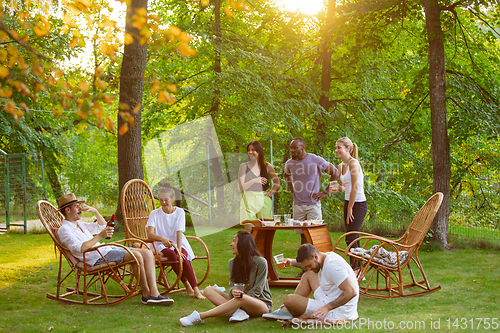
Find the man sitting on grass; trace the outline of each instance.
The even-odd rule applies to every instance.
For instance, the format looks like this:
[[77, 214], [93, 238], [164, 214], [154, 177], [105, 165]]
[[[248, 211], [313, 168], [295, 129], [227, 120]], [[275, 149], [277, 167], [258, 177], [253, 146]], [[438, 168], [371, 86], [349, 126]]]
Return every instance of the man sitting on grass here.
[[[62, 244], [71, 251], [72, 255], [83, 262], [83, 252], [95, 246], [100, 245], [99, 241], [104, 238], [113, 236], [114, 228], [106, 228], [106, 222], [97, 209], [84, 204], [84, 201], [78, 201], [73, 193], [65, 195], [58, 199], [58, 203], [59, 209], [65, 218], [61, 226], [58, 231], [58, 237]], [[139, 263], [139, 268], [135, 263], [133, 266], [134, 275], [140, 274], [140, 284], [142, 291], [142, 304], [155, 304], [170, 305], [174, 303], [172, 299], [160, 295], [156, 283], [156, 272], [154, 256], [150, 250], [145, 248], [141, 249], [136, 249], [130, 248], [136, 257]], [[99, 250], [103, 256], [103, 258], [97, 251], [86, 252], [85, 259], [86, 264], [92, 266], [105, 263], [104, 258], [109, 262], [114, 262], [119, 263], [134, 259], [123, 247], [109, 246], [100, 247]], [[81, 210], [91, 212], [95, 215], [97, 221], [93, 223], [85, 223], [81, 221]]]
[[[334, 252], [320, 253], [312, 244], [302, 244], [298, 250], [296, 259], [285, 259], [285, 267], [299, 263], [305, 271], [294, 293], [287, 296], [281, 308], [269, 314], [263, 314], [263, 318], [283, 320], [290, 320], [299, 317], [292, 322], [307, 321], [319, 321], [327, 323], [336, 323], [340, 321], [350, 321], [358, 319], [357, 307], [359, 295], [359, 287], [353, 270], [343, 258]], [[315, 299], [307, 298], [312, 291]]]

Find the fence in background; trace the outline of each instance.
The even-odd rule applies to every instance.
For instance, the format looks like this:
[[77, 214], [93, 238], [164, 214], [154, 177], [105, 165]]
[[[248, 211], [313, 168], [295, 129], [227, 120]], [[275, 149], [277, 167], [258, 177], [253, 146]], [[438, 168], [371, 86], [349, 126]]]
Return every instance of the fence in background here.
[[27, 223], [28, 219], [36, 218], [36, 202], [41, 198], [47, 198], [45, 183], [43, 158], [42, 153], [32, 153], [8, 154], [0, 149], [1, 156], [0, 161], [0, 223], [4, 224], [7, 230], [13, 226], [22, 227], [25, 234], [27, 231]]

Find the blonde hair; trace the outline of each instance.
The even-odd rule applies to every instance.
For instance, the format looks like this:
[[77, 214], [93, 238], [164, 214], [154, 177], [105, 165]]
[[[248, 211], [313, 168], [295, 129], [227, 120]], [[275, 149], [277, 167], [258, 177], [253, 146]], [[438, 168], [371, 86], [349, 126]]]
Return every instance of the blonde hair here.
[[336, 141], [342, 143], [345, 147], [349, 148], [349, 152], [352, 157], [356, 159], [358, 159], [358, 148], [356, 144], [351, 141], [352, 140], [347, 137], [343, 137]]
[[159, 190], [159, 194], [162, 193], [166, 194], [168, 198], [174, 198], [175, 194], [175, 192], [173, 188], [171, 187], [161, 187]]

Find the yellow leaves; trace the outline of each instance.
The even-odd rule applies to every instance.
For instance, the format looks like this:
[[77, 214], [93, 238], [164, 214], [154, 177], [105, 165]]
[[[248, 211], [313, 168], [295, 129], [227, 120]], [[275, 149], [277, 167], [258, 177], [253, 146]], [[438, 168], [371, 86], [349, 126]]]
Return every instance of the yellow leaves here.
[[0, 78], [4, 79], [5, 78], [9, 75], [10, 71], [8, 67], [1, 65], [0, 66]]
[[21, 95], [26, 96], [31, 94], [31, 93], [28, 87], [22, 82], [13, 80], [9, 80], [8, 83], [18, 91]]
[[177, 37], [180, 42], [183, 43], [188, 43], [193, 39], [185, 32], [181, 32]]
[[223, 8], [225, 15], [229, 18], [227, 19], [231, 19], [233, 15], [232, 11], [241, 10], [245, 10], [249, 12], [253, 12], [251, 8], [247, 6], [245, 0], [226, 0], [226, 6]]
[[100, 89], [104, 89], [106, 88], [106, 84], [103, 82], [99, 80], [95, 82], [95, 86]]
[[180, 43], [177, 48], [181, 56], [185, 57], [194, 56], [196, 53], [197, 52], [188, 45], [183, 43]]
[[116, 22], [112, 20], [106, 19], [98, 24], [99, 27], [102, 28], [107, 27], [116, 28], [117, 23]]
[[157, 93], [157, 92], [161, 86], [161, 84], [159, 80], [155, 80], [153, 83], [153, 85], [151, 89], [151, 94], [153, 95]]
[[144, 25], [146, 24], [147, 20], [147, 10], [144, 8], [138, 8], [135, 13], [132, 17], [133, 21], [133, 23], [132, 25], [139, 30], [141, 30]]
[[55, 78], [51, 75], [48, 79], [47, 82], [49, 85], [53, 86], [57, 83], [56, 82]]
[[165, 90], [161, 90], [159, 93], [158, 100], [159, 103], [163, 103], [163, 104], [167, 103], [171, 103], [175, 102], [175, 98], [169, 93]]
[[14, 102], [13, 101], [9, 99], [9, 101], [8, 99], [4, 105], [4, 110], [7, 112], [11, 114], [15, 114], [16, 107]]
[[57, 69], [54, 73], [53, 75], [55, 79], [58, 79], [62, 77], [64, 73], [61, 69]]
[[167, 89], [171, 91], [173, 93], [177, 93], [177, 89], [176, 85], [172, 84], [166, 84]]
[[176, 37], [180, 35], [182, 31], [178, 27], [174, 26], [170, 26], [167, 30], [167, 32], [166, 33], [175, 37]]
[[14, 46], [10, 45], [7, 48], [7, 50], [9, 54], [11, 57], [16, 59], [17, 60], [19, 53], [19, 52]]
[[225, 15], [229, 18], [227, 19], [231, 19], [233, 14], [232, 13], [229, 7], [230, 6], [225, 6], [224, 9], [223, 8]]
[[138, 114], [142, 106], [141, 102], [140, 104], [139, 102], [134, 108], [132, 111], [133, 114]]
[[46, 18], [42, 16], [33, 29], [34, 32], [37, 37], [39, 37], [43, 36], [47, 34], [51, 27], [50, 21], [49, 23]]
[[90, 84], [89, 83], [85, 81], [81, 81], [78, 86], [79, 89], [83, 91], [88, 92], [89, 88], [90, 88]]
[[125, 111], [129, 111], [130, 109], [129, 105], [126, 103], [119, 103], [119, 107], [118, 105], [119, 110]]
[[39, 82], [38, 81], [35, 85], [35, 93], [39, 92], [37, 91], [42, 91], [46, 92], [47, 90], [44, 84], [43, 84]]
[[70, 47], [74, 47], [78, 44], [79, 38], [74, 36], [73, 36], [71, 41], [69, 45]]
[[135, 118], [127, 111], [128, 112], [119, 111], [119, 115], [124, 122], [130, 124], [131, 126], [135, 126]]
[[[107, 116], [105, 121], [105, 125], [108, 130], [110, 131], [114, 131], [114, 123], [110, 116]], [[128, 128], [127, 129], [128, 131]]]
[[118, 135], [123, 135], [127, 133], [129, 129], [128, 126], [128, 124], [127, 123], [123, 124], [120, 128], [118, 133], [120, 134]]
[[102, 97], [102, 101], [107, 104], [112, 104], [114, 99], [115, 99], [115, 96], [113, 95], [105, 95]]
[[103, 41], [101, 41], [100, 45], [99, 43], [99, 48], [102, 54], [107, 55], [109, 56], [112, 61], [116, 61], [116, 59], [115, 52], [118, 51], [118, 45], [114, 44], [109, 44]]
[[43, 68], [37, 64], [32, 67], [32, 73], [36, 76], [43, 78], [44, 78], [45, 74]]
[[103, 109], [100, 103], [98, 102], [97, 102], [93, 105], [93, 109], [92, 114], [100, 120], [102, 119], [103, 115]]
[[4, 87], [0, 88], [0, 97], [7, 98], [11, 97], [12, 95], [12, 89], [9, 87]]
[[[4, 106], [4, 110], [8, 113], [13, 115], [15, 122], [16, 126], [18, 123], [18, 118], [24, 116], [24, 111], [20, 109], [17, 109], [15, 104], [13, 100], [8, 99], [5, 103]], [[28, 109], [24, 103], [21, 103], [26, 110]]]
[[125, 33], [124, 38], [124, 43], [127, 45], [132, 44], [134, 41], [134, 39], [132, 35], [128, 33]]
[[205, 7], [209, 6], [209, 0], [201, 0], [201, 4], [204, 8]]
[[66, 25], [72, 28], [78, 28], [78, 24], [76, 22], [74, 18], [74, 14], [69, 12], [66, 12], [63, 17], [63, 21], [64, 21]]

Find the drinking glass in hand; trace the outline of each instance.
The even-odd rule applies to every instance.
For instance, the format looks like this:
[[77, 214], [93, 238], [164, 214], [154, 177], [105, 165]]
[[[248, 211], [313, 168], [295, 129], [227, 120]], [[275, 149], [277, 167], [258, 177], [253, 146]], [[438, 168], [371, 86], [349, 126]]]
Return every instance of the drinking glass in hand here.
[[237, 290], [243, 291], [242, 292], [239, 297], [242, 298], [243, 296], [243, 294], [245, 290], [245, 284], [243, 283], [235, 283], [234, 285], [234, 289]]
[[332, 192], [337, 192], [339, 190], [339, 186], [337, 181], [330, 181], [329, 186], [330, 184], [330, 188]]

